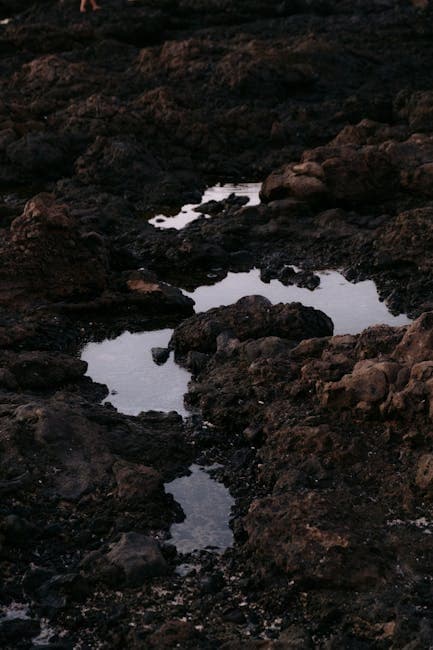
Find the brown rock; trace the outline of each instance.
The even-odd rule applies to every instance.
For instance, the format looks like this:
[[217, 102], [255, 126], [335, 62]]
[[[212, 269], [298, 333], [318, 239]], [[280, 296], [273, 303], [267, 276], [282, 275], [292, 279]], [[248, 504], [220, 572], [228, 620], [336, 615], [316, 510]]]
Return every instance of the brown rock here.
[[137, 465], [123, 461], [118, 461], [113, 465], [113, 470], [117, 484], [117, 495], [120, 500], [137, 500], [148, 499], [156, 495], [160, 496], [163, 492], [163, 481], [161, 475], [151, 467], [147, 467], [143, 465]]
[[433, 485], [433, 454], [423, 454], [420, 458], [418, 463], [416, 475], [416, 483], [418, 487], [422, 490], [426, 492], [430, 492]]
[[120, 570], [124, 582], [129, 586], [134, 587], [138, 587], [148, 578], [159, 576], [166, 575], [168, 571], [168, 567], [157, 543], [154, 539], [134, 532], [123, 533], [120, 539], [117, 543], [112, 545], [111, 549], [106, 556], [106, 561], [111, 565]]

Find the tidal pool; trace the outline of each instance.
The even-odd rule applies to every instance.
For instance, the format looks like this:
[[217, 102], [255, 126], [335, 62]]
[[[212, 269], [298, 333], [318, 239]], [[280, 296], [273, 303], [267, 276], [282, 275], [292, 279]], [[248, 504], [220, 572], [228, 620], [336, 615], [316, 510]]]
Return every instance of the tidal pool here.
[[30, 619], [29, 606], [28, 604], [13, 602], [9, 606], [0, 608], [0, 622], [8, 621], [13, 620], [26, 620]]
[[158, 228], [166, 229], [171, 228], [180, 230], [189, 223], [197, 219], [201, 216], [200, 212], [194, 211], [197, 207], [212, 200], [217, 201], [221, 201], [227, 198], [233, 193], [239, 196], [245, 196], [249, 198], [248, 205], [258, 205], [260, 202], [259, 194], [261, 187], [261, 183], [242, 183], [238, 184], [221, 184], [208, 188], [203, 195], [199, 204], [188, 204], [184, 205], [179, 213], [173, 216], [159, 215], [149, 220], [149, 223]]
[[[165, 412], [176, 411], [183, 417], [188, 415], [183, 399], [191, 377], [190, 373], [175, 363], [172, 352], [164, 365], [157, 365], [152, 358], [152, 347], [166, 348], [173, 332], [172, 328], [136, 333], [125, 332], [116, 338], [97, 343], [92, 341], [84, 347], [81, 358], [88, 363], [88, 374], [93, 380], [107, 385], [110, 393], [105, 401], [110, 402], [122, 413], [138, 416], [139, 412], [152, 410]], [[295, 286], [286, 286], [277, 280], [265, 284], [260, 278], [259, 269], [244, 273], [229, 273], [225, 279], [211, 286], [202, 286], [191, 292], [186, 292], [195, 302], [195, 311], [199, 313], [218, 306], [231, 304], [248, 295], [264, 295], [274, 304], [296, 302], [322, 310], [333, 319], [336, 334], [355, 334], [374, 324], [383, 323], [395, 326], [406, 325], [412, 321], [405, 315], [394, 316], [380, 300], [374, 282], [366, 281], [352, 284], [336, 271], [323, 271], [316, 273], [320, 278], [320, 285], [313, 291]]]
[[188, 415], [182, 399], [187, 390], [190, 374], [174, 362], [173, 353], [163, 365], [157, 365], [152, 359], [152, 347], [166, 347], [173, 332], [172, 328], [136, 333], [126, 332], [114, 339], [107, 339], [99, 343], [92, 342], [87, 344], [82, 351], [81, 358], [88, 363], [88, 374], [93, 380], [107, 385], [111, 393], [105, 401], [113, 404], [120, 412], [130, 415], [137, 415], [141, 412], [151, 410], [166, 412], [176, 411], [183, 416]]
[[203, 467], [193, 464], [190, 468], [190, 475], [179, 478], [165, 485], [166, 492], [172, 494], [176, 501], [181, 505], [186, 517], [182, 523], [173, 524], [170, 530], [172, 542], [180, 553], [189, 553], [195, 551], [208, 549], [217, 552], [222, 552], [233, 544], [233, 534], [228, 524], [234, 500], [229, 491], [224, 485], [211, 477], [208, 472], [216, 467]]
[[229, 272], [226, 278], [212, 286], [202, 286], [191, 292], [183, 292], [195, 301], [195, 311], [199, 313], [214, 307], [231, 304], [247, 295], [261, 295], [266, 297], [274, 304], [281, 303], [300, 302], [306, 306], [311, 306], [324, 312], [334, 321], [335, 334], [358, 333], [372, 325], [381, 323], [395, 326], [406, 325], [412, 321], [405, 315], [394, 316], [379, 299], [375, 283], [371, 281], [364, 281], [354, 284], [345, 279], [343, 275], [336, 271], [323, 271], [315, 273], [320, 277], [320, 285], [313, 291], [295, 286], [286, 286], [276, 279], [265, 284], [260, 278], [260, 270], [254, 269], [249, 272], [241, 273]]

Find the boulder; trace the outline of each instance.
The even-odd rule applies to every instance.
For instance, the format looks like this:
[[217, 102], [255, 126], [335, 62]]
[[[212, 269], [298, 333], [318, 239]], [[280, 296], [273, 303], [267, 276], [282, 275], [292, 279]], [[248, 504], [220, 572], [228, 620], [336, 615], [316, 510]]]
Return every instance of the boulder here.
[[185, 321], [177, 327], [172, 337], [171, 344], [178, 355], [184, 355], [191, 350], [206, 353], [215, 352], [217, 348], [217, 338], [226, 331], [232, 338], [236, 338], [241, 341], [266, 337], [277, 337], [297, 341], [308, 338], [332, 335], [333, 329], [332, 321], [322, 312], [298, 303], [272, 305], [269, 300], [261, 296], [250, 296], [241, 299], [234, 305], [212, 309], [207, 312], [195, 316]]
[[81, 296], [96, 294], [105, 288], [107, 280], [107, 262], [105, 246], [102, 239], [84, 236], [75, 220], [71, 217], [65, 205], [57, 203], [53, 196], [48, 194], [40, 194], [26, 204], [23, 214], [14, 220], [0, 247], [1, 268], [0, 273], [0, 303], [22, 303], [40, 298], [58, 300]]
[[146, 579], [154, 577], [166, 575], [168, 572], [168, 566], [160, 550], [158, 543], [153, 538], [137, 533], [129, 532], [123, 534], [118, 542], [112, 545], [110, 550], [106, 555], [106, 562], [120, 571], [123, 580], [126, 585], [132, 587], [140, 587]]

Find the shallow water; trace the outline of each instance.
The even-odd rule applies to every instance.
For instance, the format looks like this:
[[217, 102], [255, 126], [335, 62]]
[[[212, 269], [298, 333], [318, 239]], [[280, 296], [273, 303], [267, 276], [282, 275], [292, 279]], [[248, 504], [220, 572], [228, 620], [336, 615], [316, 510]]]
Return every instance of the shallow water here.
[[170, 493], [181, 506], [186, 516], [185, 520], [181, 523], [173, 524], [170, 530], [172, 542], [180, 553], [189, 553], [193, 551], [207, 549], [222, 552], [233, 544], [233, 534], [228, 524], [234, 500], [229, 491], [225, 486], [209, 476], [208, 471], [213, 468], [203, 468], [195, 464], [190, 467], [191, 475], [176, 479], [165, 485], [166, 492]]
[[384, 303], [380, 302], [375, 283], [371, 281], [363, 281], [355, 284], [351, 283], [336, 271], [328, 271], [316, 272], [321, 281], [319, 287], [313, 291], [295, 286], [285, 286], [276, 279], [267, 284], [261, 281], [259, 269], [244, 273], [229, 273], [225, 279], [211, 286], [202, 286], [191, 292], [183, 291], [195, 301], [195, 309], [197, 313], [222, 305], [228, 305], [247, 295], [264, 295], [274, 304], [296, 302], [322, 310], [333, 320], [336, 334], [357, 333], [374, 324], [383, 323], [395, 326], [406, 325], [412, 321], [405, 315], [393, 316]]
[[208, 188], [203, 195], [199, 204], [188, 204], [184, 205], [179, 213], [173, 216], [159, 215], [149, 220], [149, 223], [158, 228], [166, 229], [168, 228], [181, 229], [191, 222], [199, 218], [202, 214], [193, 210], [200, 205], [212, 200], [217, 201], [221, 201], [227, 198], [233, 193], [239, 196], [247, 196], [249, 199], [248, 205], [258, 205], [260, 202], [259, 194], [261, 187], [261, 183], [242, 183], [238, 184], [232, 184], [218, 185]]
[[54, 636], [56, 636], [57, 633], [55, 629], [49, 625], [49, 619], [40, 619], [40, 625], [41, 627], [40, 632], [37, 636], [32, 639], [33, 646], [45, 646], [49, 645]]
[[125, 332], [117, 338], [97, 343], [93, 342], [86, 345], [82, 352], [81, 358], [88, 363], [88, 374], [93, 380], [107, 385], [111, 393], [105, 401], [113, 404], [120, 412], [130, 415], [138, 415], [141, 411], [153, 410], [165, 412], [176, 411], [183, 416], [188, 415], [182, 399], [187, 390], [190, 374], [175, 363], [172, 354], [165, 364], [160, 366], [154, 363], [151, 351], [153, 347], [166, 347], [174, 330], [165, 329], [135, 333]]
[[17, 620], [15, 619], [25, 620], [30, 619], [29, 608], [28, 604], [13, 602], [9, 606], [0, 608], [0, 622], [8, 620]]
[[[175, 363], [172, 353], [164, 365], [154, 364], [151, 351], [153, 347], [167, 347], [174, 330], [165, 329], [136, 333], [125, 332], [117, 338], [98, 343], [92, 342], [84, 347], [81, 358], [88, 363], [88, 374], [93, 380], [107, 385], [110, 393], [105, 402], [111, 402], [121, 413], [136, 415], [143, 411], [153, 410], [165, 412], [174, 411], [185, 417], [189, 414], [184, 405], [183, 396], [187, 392], [191, 374]], [[319, 287], [312, 291], [294, 286], [285, 286], [276, 279], [267, 284], [261, 281], [259, 269], [244, 273], [229, 273], [225, 279], [213, 285], [199, 287], [193, 292], [184, 292], [196, 301], [195, 312], [202, 312], [214, 307], [231, 304], [246, 295], [264, 295], [274, 304], [296, 302], [322, 310], [333, 319], [336, 334], [357, 333], [374, 324], [383, 323], [396, 326], [409, 324], [411, 319], [404, 315], [394, 316], [380, 300], [374, 282], [365, 281], [354, 284], [349, 282], [339, 273], [335, 271], [318, 273], [321, 281]]]

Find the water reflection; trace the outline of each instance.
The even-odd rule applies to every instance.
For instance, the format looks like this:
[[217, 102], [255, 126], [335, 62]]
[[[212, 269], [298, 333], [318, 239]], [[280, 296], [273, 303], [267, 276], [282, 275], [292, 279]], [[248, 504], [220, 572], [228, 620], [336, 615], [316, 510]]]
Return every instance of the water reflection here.
[[317, 273], [321, 281], [319, 287], [313, 291], [295, 286], [285, 286], [277, 279], [265, 284], [260, 278], [259, 269], [254, 269], [245, 273], [229, 273], [225, 279], [211, 286], [202, 286], [191, 292], [183, 292], [195, 301], [195, 312], [202, 312], [214, 307], [231, 304], [247, 295], [264, 295], [274, 304], [296, 302], [322, 310], [333, 320], [336, 334], [357, 333], [374, 324], [383, 323], [394, 326], [405, 325], [412, 321], [405, 315], [394, 316], [380, 300], [374, 281], [364, 281], [354, 284], [345, 279], [343, 275], [335, 271], [322, 271]]
[[234, 500], [225, 486], [210, 477], [208, 471], [213, 467], [203, 468], [195, 464], [190, 467], [190, 475], [176, 479], [165, 486], [166, 492], [170, 493], [181, 506], [186, 516], [184, 522], [174, 524], [170, 531], [173, 543], [180, 553], [189, 553], [196, 550], [212, 549], [221, 553], [233, 544], [233, 534], [228, 524]]
[[152, 347], [166, 347], [173, 332], [172, 328], [136, 333], [125, 332], [115, 339], [107, 339], [100, 343], [93, 342], [86, 345], [82, 352], [81, 358], [88, 363], [88, 374], [93, 380], [107, 385], [111, 393], [106, 400], [112, 403], [120, 412], [131, 415], [138, 415], [141, 411], [153, 410], [165, 412], [175, 411], [184, 416], [188, 415], [183, 402], [183, 397], [187, 390], [190, 374], [174, 362], [172, 354], [163, 365], [157, 365], [152, 359]]
[[197, 219], [202, 215], [194, 210], [200, 205], [212, 201], [221, 201], [227, 198], [233, 193], [239, 196], [245, 196], [249, 198], [248, 205], [257, 205], [260, 203], [259, 194], [261, 187], [261, 183], [243, 183], [239, 184], [232, 184], [218, 185], [208, 188], [203, 195], [199, 204], [185, 204], [177, 215], [173, 216], [157, 215], [148, 222], [158, 228], [165, 229], [170, 228], [181, 229], [191, 222]]

